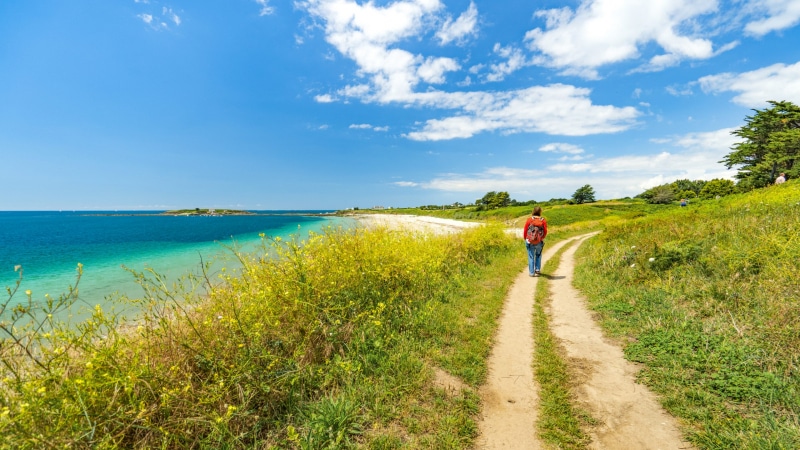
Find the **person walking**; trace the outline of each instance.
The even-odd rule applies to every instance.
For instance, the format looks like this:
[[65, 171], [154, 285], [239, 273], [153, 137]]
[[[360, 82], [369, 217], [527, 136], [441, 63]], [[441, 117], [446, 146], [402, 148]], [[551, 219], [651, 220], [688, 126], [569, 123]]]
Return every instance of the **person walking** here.
[[776, 184], [781, 184], [785, 182], [786, 181], [785, 174], [786, 173], [780, 173], [780, 175], [776, 178], [775, 183]]
[[533, 209], [531, 216], [527, 218], [523, 231], [523, 238], [525, 239], [528, 256], [528, 262], [529, 276], [540, 276], [542, 253], [544, 245], [544, 240], [548, 232], [546, 219], [542, 215], [542, 208], [538, 206]]

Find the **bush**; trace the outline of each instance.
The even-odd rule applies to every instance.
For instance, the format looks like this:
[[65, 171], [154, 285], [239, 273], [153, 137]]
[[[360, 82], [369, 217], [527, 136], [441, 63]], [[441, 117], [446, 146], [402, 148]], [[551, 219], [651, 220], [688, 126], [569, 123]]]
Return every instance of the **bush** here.
[[662, 185], [651, 189], [649, 197], [647, 202], [654, 204], [667, 204], [672, 203], [675, 199], [675, 195], [673, 189], [668, 185]]
[[705, 184], [699, 194], [699, 197], [703, 199], [710, 199], [718, 197], [722, 197], [735, 193], [736, 187], [733, 181], [724, 179], [713, 179]]

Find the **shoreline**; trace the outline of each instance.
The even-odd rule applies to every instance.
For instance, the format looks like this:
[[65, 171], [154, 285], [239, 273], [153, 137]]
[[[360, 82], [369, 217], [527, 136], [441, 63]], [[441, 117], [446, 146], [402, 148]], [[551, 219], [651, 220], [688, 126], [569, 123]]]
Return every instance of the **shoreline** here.
[[468, 222], [451, 219], [447, 219], [428, 216], [385, 214], [354, 214], [349, 216], [366, 228], [371, 229], [383, 227], [390, 229], [405, 230], [415, 232], [430, 232], [436, 234], [448, 234], [460, 232], [465, 229], [482, 225], [480, 222]]

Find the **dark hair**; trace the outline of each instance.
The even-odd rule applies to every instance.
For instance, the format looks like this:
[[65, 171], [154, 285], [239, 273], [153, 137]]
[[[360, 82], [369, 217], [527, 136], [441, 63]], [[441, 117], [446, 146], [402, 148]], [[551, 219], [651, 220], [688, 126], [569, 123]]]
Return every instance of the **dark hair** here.
[[543, 209], [539, 206], [537, 206], [533, 209], [533, 213], [531, 213], [535, 216], [541, 216], [542, 210]]

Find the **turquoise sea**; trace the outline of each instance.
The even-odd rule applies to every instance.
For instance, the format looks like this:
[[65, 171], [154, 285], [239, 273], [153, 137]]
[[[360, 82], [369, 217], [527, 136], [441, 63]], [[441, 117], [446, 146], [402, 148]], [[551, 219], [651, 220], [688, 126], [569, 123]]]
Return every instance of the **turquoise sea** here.
[[[33, 301], [43, 301], [46, 293], [54, 298], [67, 291], [69, 286], [75, 284], [77, 263], [83, 264], [83, 274], [78, 286], [80, 304], [92, 307], [97, 304], [108, 306], [108, 299], [119, 294], [135, 297], [142, 297], [142, 289], [122, 266], [139, 271], [149, 267], [173, 280], [189, 272], [200, 273], [201, 261], [217, 261], [213, 267], [237, 265], [231, 260], [232, 252], [225, 247], [234, 245], [245, 251], [255, 251], [260, 241], [259, 232], [269, 236], [287, 238], [293, 235], [305, 240], [309, 232], [317, 232], [327, 227], [351, 227], [356, 224], [350, 219], [316, 215], [327, 211], [255, 211], [254, 215], [228, 216], [165, 216], [155, 212], [93, 211], [89, 212], [0, 212], [0, 286], [12, 288], [20, 277], [14, 266], [22, 266], [22, 283], [11, 304], [25, 301], [25, 290], [31, 290]], [[0, 304], [9, 299], [3, 288]]]

